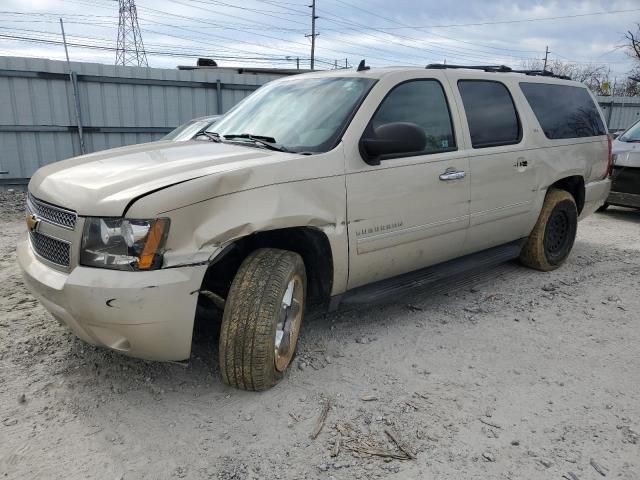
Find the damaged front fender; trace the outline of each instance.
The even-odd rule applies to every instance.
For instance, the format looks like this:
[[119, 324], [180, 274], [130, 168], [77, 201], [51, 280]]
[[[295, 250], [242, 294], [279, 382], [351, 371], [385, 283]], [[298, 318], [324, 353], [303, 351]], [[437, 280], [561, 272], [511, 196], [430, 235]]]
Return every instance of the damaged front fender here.
[[329, 241], [334, 264], [333, 294], [340, 293], [346, 288], [348, 267], [346, 216], [346, 196], [342, 148], [338, 147], [335, 151], [313, 156], [284, 155], [276, 160], [272, 158], [259, 166], [253, 165], [217, 176], [200, 178], [159, 191], [138, 200], [129, 210], [128, 216], [134, 217], [147, 215], [168, 216], [172, 221], [166, 248], [164, 267], [209, 262], [216, 258], [226, 246], [240, 239], [256, 233], [298, 227], [308, 227], [322, 231]]

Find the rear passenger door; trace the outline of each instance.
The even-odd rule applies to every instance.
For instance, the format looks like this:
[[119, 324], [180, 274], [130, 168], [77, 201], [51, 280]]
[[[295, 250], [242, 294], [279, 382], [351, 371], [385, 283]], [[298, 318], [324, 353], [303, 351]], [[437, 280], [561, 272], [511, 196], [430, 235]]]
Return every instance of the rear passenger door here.
[[511, 92], [505, 83], [499, 81], [459, 78], [454, 88], [459, 94], [465, 133], [470, 164], [470, 226], [466, 250], [472, 252], [502, 244], [528, 235], [530, 227], [530, 213], [533, 207], [535, 183], [535, 158], [525, 147], [527, 139], [522, 124], [522, 117], [516, 106]]

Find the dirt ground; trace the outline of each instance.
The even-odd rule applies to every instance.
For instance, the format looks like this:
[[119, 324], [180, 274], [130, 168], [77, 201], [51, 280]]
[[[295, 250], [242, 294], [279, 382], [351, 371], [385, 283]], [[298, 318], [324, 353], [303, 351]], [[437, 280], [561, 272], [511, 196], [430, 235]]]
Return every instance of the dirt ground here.
[[[298, 356], [285, 379], [272, 390], [259, 394], [237, 391], [223, 386], [219, 378], [214, 328], [198, 336], [189, 366], [143, 362], [86, 345], [57, 324], [24, 289], [15, 259], [15, 240], [24, 233], [21, 194], [4, 193], [0, 199], [0, 477], [15, 479], [97, 478], [102, 479], [373, 479], [596, 479], [601, 477], [638, 480], [640, 473], [640, 212], [615, 208], [581, 222], [577, 242], [568, 263], [556, 272], [540, 273], [509, 263], [435, 293], [425, 293], [408, 302], [316, 316], [305, 323]], [[315, 439], [310, 438], [326, 401], [330, 406], [324, 426]], [[384, 458], [371, 453], [381, 453], [399, 458]], [[399, 447], [384, 431], [398, 438]]]

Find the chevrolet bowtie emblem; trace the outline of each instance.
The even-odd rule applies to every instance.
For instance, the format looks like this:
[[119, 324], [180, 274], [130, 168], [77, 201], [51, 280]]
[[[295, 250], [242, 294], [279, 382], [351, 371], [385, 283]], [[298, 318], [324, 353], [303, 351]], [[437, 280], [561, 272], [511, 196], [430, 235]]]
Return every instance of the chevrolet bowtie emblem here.
[[40, 220], [36, 215], [32, 214], [27, 214], [26, 221], [29, 231], [33, 232], [37, 231], [38, 226], [40, 222]]

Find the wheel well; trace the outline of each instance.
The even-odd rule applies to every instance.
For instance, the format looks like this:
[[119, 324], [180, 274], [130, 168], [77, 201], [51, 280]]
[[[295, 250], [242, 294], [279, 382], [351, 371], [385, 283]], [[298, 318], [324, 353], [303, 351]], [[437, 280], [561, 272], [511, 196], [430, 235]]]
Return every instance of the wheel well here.
[[556, 188], [564, 190], [568, 192], [573, 196], [577, 206], [578, 214], [581, 213], [584, 206], [585, 198], [584, 178], [580, 176], [570, 176], [557, 181], [549, 187], [552, 188]]
[[323, 303], [329, 301], [333, 280], [333, 261], [331, 247], [327, 236], [320, 230], [308, 227], [289, 228], [260, 232], [239, 239], [229, 246], [214, 260], [205, 273], [202, 288], [211, 291], [224, 298], [227, 297], [232, 281], [245, 258], [252, 252], [260, 248], [277, 248], [296, 252], [302, 257], [307, 275], [307, 296], [310, 303]]

